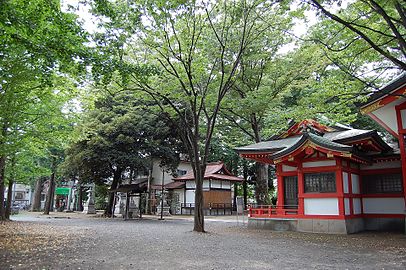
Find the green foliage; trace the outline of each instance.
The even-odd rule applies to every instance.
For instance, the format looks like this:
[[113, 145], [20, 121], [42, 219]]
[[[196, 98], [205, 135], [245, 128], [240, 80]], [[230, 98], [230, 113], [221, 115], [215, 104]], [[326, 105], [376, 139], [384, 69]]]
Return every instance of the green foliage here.
[[24, 156], [31, 157], [26, 152], [41, 156], [40, 152], [59, 140], [63, 141], [61, 134], [66, 133], [67, 123], [72, 120], [61, 112], [75, 94], [75, 87], [67, 75], [55, 72], [69, 72], [69, 74], [78, 74], [83, 59], [86, 55], [87, 51], [83, 44], [86, 40], [86, 34], [76, 21], [76, 16], [70, 13], [65, 13], [60, 10], [59, 1], [18, 1], [8, 0], [0, 2], [0, 32], [2, 37], [0, 41], [0, 127], [2, 131], [0, 137], [0, 155], [11, 156], [17, 153], [19, 158]]
[[79, 134], [78, 139], [71, 144], [67, 150], [67, 157], [64, 167], [65, 174], [71, 177], [79, 177], [82, 182], [98, 182], [107, 180], [118, 167], [122, 171], [138, 169], [148, 169], [152, 158], [160, 158], [163, 164], [171, 168], [176, 166], [178, 161], [178, 144], [177, 135], [174, 128], [169, 125], [162, 116], [154, 114], [149, 107], [139, 103], [133, 93], [129, 91], [122, 91], [112, 95], [107, 95], [97, 99], [93, 109], [87, 112], [81, 123], [76, 129]]
[[406, 5], [404, 1], [391, 0], [392, 1], [349, 1], [343, 6], [338, 5], [335, 12], [330, 6], [335, 1], [320, 1], [312, 0], [307, 2], [311, 3], [306, 7], [312, 7], [319, 12], [321, 18], [321, 22], [313, 27], [310, 38], [325, 48], [326, 52], [331, 60], [344, 71], [363, 80], [369, 81], [373, 78], [380, 77], [383, 73], [390, 74], [400, 70], [406, 70], [406, 45], [405, 41], [406, 27], [405, 19], [406, 9]]
[[104, 184], [97, 184], [99, 185], [95, 185], [95, 208], [99, 210], [107, 208], [106, 207], [106, 205], [108, 193], [108, 186]]

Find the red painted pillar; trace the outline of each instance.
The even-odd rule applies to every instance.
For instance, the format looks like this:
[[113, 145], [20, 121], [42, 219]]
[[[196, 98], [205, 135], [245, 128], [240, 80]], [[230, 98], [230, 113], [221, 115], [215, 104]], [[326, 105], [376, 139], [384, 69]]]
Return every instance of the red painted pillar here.
[[406, 107], [406, 103], [404, 103], [396, 107], [396, 112], [398, 128], [398, 138], [400, 151], [401, 155], [402, 171], [403, 185], [403, 189], [405, 205], [405, 210], [406, 208], [406, 154], [405, 143], [406, 127], [403, 127], [401, 117], [401, 112], [400, 114], [401, 109], [405, 109]]
[[282, 172], [282, 166], [281, 164], [277, 164], [276, 166], [277, 184], [277, 206], [278, 208], [282, 208], [284, 203], [284, 187]]
[[282, 210], [284, 205], [284, 185], [282, 173], [282, 164], [278, 164], [276, 165], [277, 183], [277, 193], [278, 191], [277, 198], [277, 206], [276, 213], [278, 214], [282, 214]]
[[336, 174], [336, 192], [338, 200], [339, 216], [340, 216], [344, 217], [345, 215], [344, 196], [343, 185], [343, 175], [342, 162], [340, 158], [336, 158], [336, 167], [337, 165]]
[[304, 196], [303, 198], [304, 192], [304, 177], [302, 165], [302, 162], [299, 162], [297, 167], [298, 185], [298, 215], [304, 215]]

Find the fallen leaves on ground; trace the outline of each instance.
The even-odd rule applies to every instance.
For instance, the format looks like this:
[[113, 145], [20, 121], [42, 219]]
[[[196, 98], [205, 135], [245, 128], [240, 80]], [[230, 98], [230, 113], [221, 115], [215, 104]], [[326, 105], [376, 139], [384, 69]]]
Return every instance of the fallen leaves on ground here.
[[6, 263], [9, 267], [9, 269], [24, 269], [28, 265], [34, 266], [32, 265], [42, 264], [47, 261], [47, 258], [54, 257], [52, 258], [65, 256], [64, 252], [64, 248], [68, 246], [73, 241], [85, 236], [89, 231], [85, 229], [78, 229], [74, 227], [64, 226], [54, 226], [46, 224], [40, 224], [29, 222], [8, 221], [8, 222], [0, 222], [0, 260]]

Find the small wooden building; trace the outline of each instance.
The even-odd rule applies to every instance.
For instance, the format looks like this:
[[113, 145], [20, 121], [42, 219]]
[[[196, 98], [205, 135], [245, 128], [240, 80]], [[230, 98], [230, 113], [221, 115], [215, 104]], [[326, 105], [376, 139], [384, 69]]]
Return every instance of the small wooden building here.
[[[239, 183], [243, 181], [243, 178], [237, 177], [231, 174], [227, 169], [223, 162], [208, 163], [204, 175], [203, 188], [204, 208], [210, 211], [211, 208], [214, 212], [219, 209], [226, 210], [230, 212], [232, 208], [233, 196], [232, 192], [234, 183]], [[165, 188], [169, 189], [176, 189], [180, 192], [183, 192], [183, 202], [181, 208], [182, 213], [190, 213], [194, 206], [195, 196], [195, 179], [192, 169], [184, 175], [174, 178], [173, 177], [174, 183], [167, 184]]]
[[277, 205], [253, 206], [249, 208], [249, 226], [279, 230], [294, 230], [310, 232], [343, 233], [352, 233], [364, 230], [402, 230], [405, 225], [405, 186], [402, 176], [401, 156], [397, 145], [390, 145], [383, 140], [375, 130], [363, 130], [342, 126], [329, 127], [312, 120], [305, 120], [292, 126], [284, 133], [277, 136], [272, 140], [242, 147], [236, 149], [242, 157], [265, 163], [271, 164], [276, 167], [277, 177], [277, 190], [278, 194]]

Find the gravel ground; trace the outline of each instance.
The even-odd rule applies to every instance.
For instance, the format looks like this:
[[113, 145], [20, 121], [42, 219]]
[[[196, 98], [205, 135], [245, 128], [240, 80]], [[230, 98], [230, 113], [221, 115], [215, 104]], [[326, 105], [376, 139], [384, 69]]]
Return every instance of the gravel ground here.
[[120, 219], [89, 218], [81, 214], [65, 214], [53, 215], [49, 218], [30, 213], [15, 216], [13, 221], [0, 225], [0, 269], [179, 269], [406, 269], [406, 236], [401, 234], [377, 233], [365, 233], [350, 235], [331, 235], [250, 230], [229, 220], [218, 219], [206, 222], [207, 233], [192, 233], [193, 224], [190, 219], [166, 219], [162, 221], [150, 218], [139, 220], [124, 221]]

